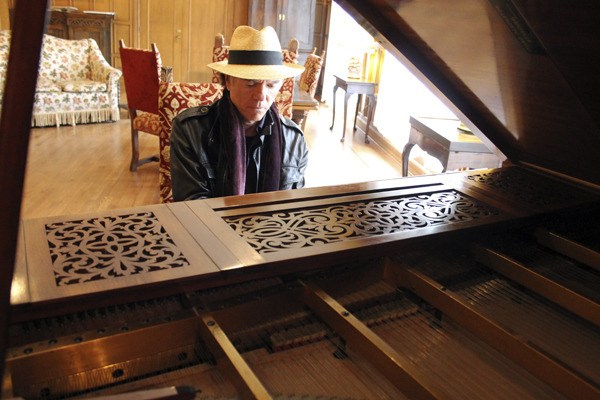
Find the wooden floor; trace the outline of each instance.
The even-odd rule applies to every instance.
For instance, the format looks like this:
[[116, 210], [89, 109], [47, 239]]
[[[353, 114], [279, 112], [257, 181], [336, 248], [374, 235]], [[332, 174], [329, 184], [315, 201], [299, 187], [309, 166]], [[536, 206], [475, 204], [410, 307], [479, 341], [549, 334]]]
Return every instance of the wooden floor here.
[[[51, 216], [77, 214], [159, 203], [158, 182], [158, 163], [145, 164], [135, 172], [129, 172], [130, 150], [130, 127], [128, 118], [120, 122], [32, 129], [21, 215], [23, 219]], [[307, 121], [305, 135], [310, 151], [309, 166], [306, 173], [307, 187], [326, 186], [401, 177], [401, 162], [385, 156], [385, 152], [372, 141], [367, 145], [361, 132], [352, 134], [350, 115], [346, 140], [341, 144], [342, 116], [338, 114], [334, 130], [330, 131], [331, 111], [325, 104], [319, 111], [311, 113]], [[143, 133], [140, 142], [142, 156], [158, 154], [158, 139]]]

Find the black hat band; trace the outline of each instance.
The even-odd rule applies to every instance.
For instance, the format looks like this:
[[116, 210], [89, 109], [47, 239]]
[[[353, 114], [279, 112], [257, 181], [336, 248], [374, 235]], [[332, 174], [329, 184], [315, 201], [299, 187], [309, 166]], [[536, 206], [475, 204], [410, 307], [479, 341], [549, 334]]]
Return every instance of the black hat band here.
[[247, 65], [282, 65], [282, 53], [277, 51], [248, 50], [247, 51], [241, 50], [229, 50], [228, 64]]

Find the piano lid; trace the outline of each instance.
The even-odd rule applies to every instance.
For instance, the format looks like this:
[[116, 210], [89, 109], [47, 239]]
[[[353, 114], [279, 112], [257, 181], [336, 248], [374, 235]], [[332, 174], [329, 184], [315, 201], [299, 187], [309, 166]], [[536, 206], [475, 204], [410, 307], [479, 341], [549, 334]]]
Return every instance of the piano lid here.
[[487, 138], [514, 163], [525, 163], [600, 185], [600, 3], [596, 0], [582, 0], [575, 2], [549, 0], [338, 0], [339, 4], [370, 32], [372, 36], [424, 81], [478, 136]]

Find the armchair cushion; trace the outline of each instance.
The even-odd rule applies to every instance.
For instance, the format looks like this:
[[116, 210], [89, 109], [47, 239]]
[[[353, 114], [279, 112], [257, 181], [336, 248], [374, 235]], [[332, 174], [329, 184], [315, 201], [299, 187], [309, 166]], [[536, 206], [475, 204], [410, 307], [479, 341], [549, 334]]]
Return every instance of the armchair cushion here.
[[145, 112], [137, 112], [137, 116], [133, 119], [132, 123], [134, 129], [145, 132], [151, 133], [158, 132], [160, 135], [161, 128], [161, 124], [160, 119], [158, 114], [154, 114]]
[[48, 79], [44, 77], [38, 77], [36, 88], [36, 92], [60, 92], [62, 91], [61, 86]]

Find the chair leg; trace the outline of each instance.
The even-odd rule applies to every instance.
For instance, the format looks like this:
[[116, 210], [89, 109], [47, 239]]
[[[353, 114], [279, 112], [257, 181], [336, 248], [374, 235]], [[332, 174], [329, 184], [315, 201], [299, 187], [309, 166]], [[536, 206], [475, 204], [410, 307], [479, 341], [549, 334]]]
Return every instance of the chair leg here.
[[138, 167], [144, 164], [152, 162], [159, 162], [159, 160], [160, 160], [158, 155], [152, 155], [154, 156], [147, 157], [139, 160], [137, 164]]
[[130, 166], [130, 171], [135, 172], [138, 167], [144, 164], [152, 162], [159, 162], [160, 159], [158, 155], [155, 155], [141, 159], [139, 153], [139, 134], [138, 129], [135, 129], [133, 123], [133, 116], [131, 119], [131, 134], [132, 152]]
[[132, 154], [130, 166], [130, 171], [135, 172], [139, 166], [147, 163], [154, 162], [159, 162], [160, 160], [159, 156], [155, 155], [140, 159], [139, 156], [139, 137], [138, 130], [132, 129], [132, 133], [131, 137], [132, 143]]
[[130, 171], [134, 172], [136, 171], [139, 164], [139, 147], [138, 130], [133, 128], [133, 126], [132, 125], [131, 131], [132, 153], [131, 161], [130, 166]]
[[301, 127], [302, 132], [305, 132], [306, 121], [308, 117], [309, 113], [310, 112], [306, 112], [303, 119], [302, 118]]

